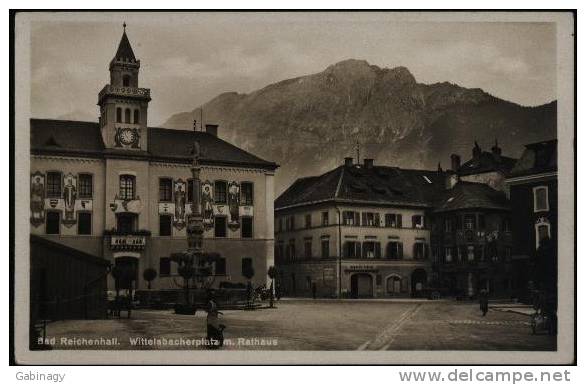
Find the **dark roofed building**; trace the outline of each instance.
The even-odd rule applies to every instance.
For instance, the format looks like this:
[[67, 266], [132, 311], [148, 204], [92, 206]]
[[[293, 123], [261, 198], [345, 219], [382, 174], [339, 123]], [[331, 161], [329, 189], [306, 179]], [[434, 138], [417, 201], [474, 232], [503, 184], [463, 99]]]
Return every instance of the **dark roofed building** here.
[[456, 154], [452, 154], [452, 169], [458, 176], [460, 180], [486, 184], [498, 190], [504, 191], [505, 187], [504, 180], [516, 163], [516, 159], [502, 155], [502, 150], [499, 146], [496, 140], [490, 151], [484, 151], [476, 141], [472, 151], [472, 157], [461, 165], [460, 156]]
[[552, 299], [553, 303], [557, 295], [557, 268], [558, 214], [557, 140], [549, 140], [526, 145], [523, 154], [511, 171], [506, 180], [507, 186], [512, 208], [513, 254], [516, 281], [514, 287], [528, 299], [531, 290], [536, 289], [547, 291], [548, 297]]
[[[98, 256], [107, 262], [133, 272], [130, 286], [125, 290], [143, 289], [148, 286], [143, 277], [144, 269], [151, 268], [157, 270], [157, 278], [149, 285], [155, 290], [179, 290], [174, 280], [177, 275], [177, 264], [171, 262], [171, 255], [187, 249], [186, 223], [191, 213], [192, 203], [199, 201], [204, 218], [204, 248], [220, 255], [213, 268], [214, 284], [246, 282], [242, 266], [252, 266], [257, 273], [253, 279], [254, 286], [267, 283], [267, 268], [273, 264], [273, 236], [274, 172], [278, 166], [272, 162], [264, 160], [220, 138], [217, 125], [207, 124], [204, 131], [185, 131], [148, 127], [148, 107], [151, 100], [149, 88], [139, 88], [140, 65], [125, 30], [109, 66], [110, 80], [98, 94], [99, 118], [94, 122], [42, 119], [30, 119], [31, 147], [31, 233], [60, 244]], [[191, 165], [195, 160], [200, 167], [201, 195], [196, 201]], [[111, 290], [115, 287], [111, 276], [108, 283]]]
[[350, 158], [346, 158], [345, 164], [319, 176], [298, 179], [275, 200], [276, 244], [276, 260], [283, 273], [281, 279], [282, 290], [289, 295], [308, 296], [315, 292], [320, 296], [376, 297], [417, 296], [429, 295], [431, 289], [454, 295], [473, 296], [481, 289], [488, 289], [495, 295], [509, 295], [510, 279], [505, 269], [510, 253], [510, 209], [505, 193], [486, 184], [459, 180], [458, 174], [440, 170], [417, 170], [375, 165], [373, 160], [367, 159], [361, 164], [354, 164]]

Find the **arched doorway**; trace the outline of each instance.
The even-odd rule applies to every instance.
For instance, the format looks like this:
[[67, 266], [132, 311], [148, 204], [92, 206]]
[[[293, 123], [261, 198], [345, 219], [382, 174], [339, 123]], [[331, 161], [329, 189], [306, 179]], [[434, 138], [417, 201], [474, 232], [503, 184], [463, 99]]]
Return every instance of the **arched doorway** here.
[[423, 291], [427, 284], [427, 272], [423, 269], [419, 268], [414, 270], [411, 275], [411, 294], [415, 297], [419, 297], [423, 295]]
[[128, 290], [128, 295], [132, 295], [132, 292], [136, 285], [138, 278], [138, 258], [127, 256], [123, 256], [115, 258], [115, 265], [112, 274], [115, 281], [115, 287], [117, 291], [122, 290]]
[[388, 277], [387, 276], [386, 284], [386, 288], [387, 294], [391, 296], [395, 296], [400, 294], [402, 290], [402, 278], [398, 275], [394, 274]]
[[352, 298], [369, 298], [373, 297], [373, 280], [371, 275], [366, 273], [359, 273], [351, 275], [351, 294]]

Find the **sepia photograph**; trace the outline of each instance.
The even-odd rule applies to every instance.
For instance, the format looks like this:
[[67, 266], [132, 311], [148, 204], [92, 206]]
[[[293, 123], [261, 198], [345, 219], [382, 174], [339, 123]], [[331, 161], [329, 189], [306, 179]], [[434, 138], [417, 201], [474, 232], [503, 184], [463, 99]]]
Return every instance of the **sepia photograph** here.
[[573, 12], [369, 12], [347, 11], [325, 12], [182, 12], [62, 11], [14, 13], [15, 158], [14, 345], [16, 362], [26, 364], [571, 364], [575, 358], [575, 29]]

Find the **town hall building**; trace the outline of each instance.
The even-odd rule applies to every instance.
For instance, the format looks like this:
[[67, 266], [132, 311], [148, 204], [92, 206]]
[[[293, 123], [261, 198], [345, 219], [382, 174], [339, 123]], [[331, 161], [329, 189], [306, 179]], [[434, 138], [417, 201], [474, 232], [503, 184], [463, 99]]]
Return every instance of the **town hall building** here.
[[[89, 122], [41, 119], [30, 119], [31, 145], [31, 233], [105, 259], [113, 265], [130, 267], [135, 273], [135, 289], [144, 289], [143, 271], [148, 268], [156, 269], [157, 275], [151, 285], [153, 289], [176, 289], [177, 267], [171, 260], [171, 255], [187, 249], [186, 221], [190, 214], [194, 188], [190, 168], [195, 142], [199, 145], [201, 170], [201, 210], [205, 227], [204, 250], [221, 255], [214, 265], [215, 286], [223, 282], [245, 283], [244, 270], [254, 269], [253, 285], [266, 283], [268, 267], [273, 265], [274, 240], [273, 212], [275, 163], [261, 159], [221, 139], [216, 125], [206, 125], [205, 130], [197, 131], [162, 129], [148, 126], [148, 107], [151, 100], [150, 89], [140, 87], [139, 74], [141, 66], [124, 31], [115, 56], [109, 63], [110, 81], [98, 94], [99, 118], [97, 122]], [[108, 287], [113, 290], [113, 279], [109, 277]]]

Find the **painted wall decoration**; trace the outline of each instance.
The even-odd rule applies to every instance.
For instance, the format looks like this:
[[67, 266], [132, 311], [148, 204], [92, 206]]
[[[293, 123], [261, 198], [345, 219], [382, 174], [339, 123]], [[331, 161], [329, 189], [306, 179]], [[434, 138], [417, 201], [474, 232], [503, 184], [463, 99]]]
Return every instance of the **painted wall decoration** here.
[[143, 205], [141, 200], [139, 196], [137, 195], [134, 200], [125, 200], [121, 199], [116, 195], [113, 202], [109, 202], [109, 206], [112, 212], [117, 213], [123, 213], [125, 212], [138, 214], [142, 211]]
[[213, 194], [213, 184], [207, 179], [201, 186], [202, 195], [201, 200], [204, 228], [208, 229], [212, 228], [214, 224], [214, 214], [213, 207], [214, 203]]
[[30, 220], [32, 225], [36, 227], [44, 223], [45, 219], [45, 215], [44, 211], [45, 205], [45, 175], [37, 171], [31, 175], [31, 194], [30, 199], [31, 216]]
[[69, 173], [64, 178], [63, 196], [64, 206], [64, 215], [62, 221], [65, 226], [70, 227], [76, 223], [75, 206], [76, 201], [77, 197], [77, 178], [73, 174]]
[[180, 230], [186, 225], [185, 219], [186, 215], [185, 211], [186, 201], [186, 184], [187, 183], [180, 179], [174, 182], [173, 200], [174, 202], [174, 220], [173, 222], [174, 226]]
[[240, 217], [239, 213], [240, 195], [240, 187], [238, 183], [233, 181], [228, 184], [228, 202], [230, 217], [228, 224], [229, 228], [234, 231], [240, 227], [240, 223], [239, 219]]

